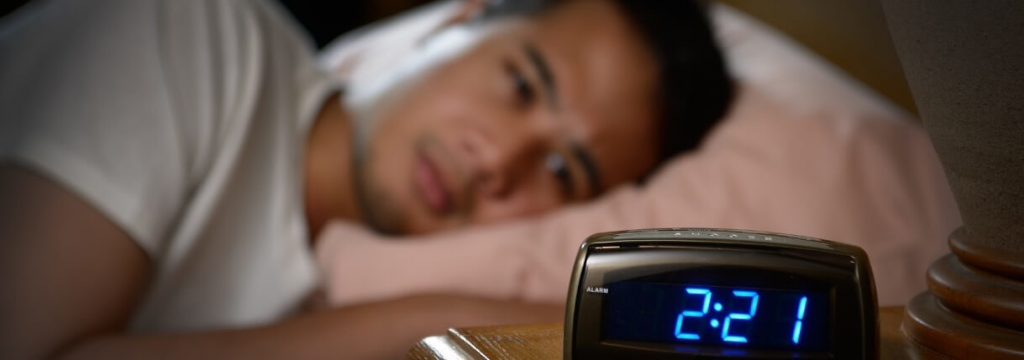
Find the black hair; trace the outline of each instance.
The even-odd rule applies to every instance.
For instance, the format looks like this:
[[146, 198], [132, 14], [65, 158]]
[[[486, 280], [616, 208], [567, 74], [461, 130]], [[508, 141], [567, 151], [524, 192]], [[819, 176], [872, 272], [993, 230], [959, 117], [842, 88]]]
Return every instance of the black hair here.
[[[688, 0], [609, 0], [616, 4], [645, 41], [655, 57], [659, 70], [660, 87], [658, 100], [660, 119], [659, 163], [681, 153], [697, 148], [713, 127], [725, 116], [733, 97], [733, 83], [727, 72], [721, 52], [716, 43], [703, 4]], [[570, 0], [490, 0], [480, 19], [484, 20], [513, 15], [534, 15]]]

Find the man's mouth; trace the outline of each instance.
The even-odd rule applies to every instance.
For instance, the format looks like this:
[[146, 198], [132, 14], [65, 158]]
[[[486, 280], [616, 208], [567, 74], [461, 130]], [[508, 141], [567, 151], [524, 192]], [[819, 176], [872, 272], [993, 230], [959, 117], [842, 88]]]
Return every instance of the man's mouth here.
[[452, 193], [445, 185], [442, 175], [436, 163], [423, 151], [417, 154], [415, 169], [414, 181], [416, 185], [417, 191], [421, 198], [434, 213], [441, 215], [447, 215], [452, 213], [455, 209]]

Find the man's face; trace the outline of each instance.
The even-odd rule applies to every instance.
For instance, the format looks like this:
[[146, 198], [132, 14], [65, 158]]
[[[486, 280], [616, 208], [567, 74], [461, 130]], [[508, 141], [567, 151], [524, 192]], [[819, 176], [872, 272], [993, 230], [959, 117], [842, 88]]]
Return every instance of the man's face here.
[[562, 5], [539, 17], [499, 20], [486, 26], [491, 27], [482, 38], [402, 85], [402, 89], [372, 112], [371, 127], [357, 152], [355, 174], [364, 216], [378, 230], [394, 233], [420, 233], [533, 215], [569, 203], [592, 198], [606, 189], [641, 177], [655, 167], [657, 150], [656, 65], [652, 55], [613, 3], [602, 1], [579, 1]]

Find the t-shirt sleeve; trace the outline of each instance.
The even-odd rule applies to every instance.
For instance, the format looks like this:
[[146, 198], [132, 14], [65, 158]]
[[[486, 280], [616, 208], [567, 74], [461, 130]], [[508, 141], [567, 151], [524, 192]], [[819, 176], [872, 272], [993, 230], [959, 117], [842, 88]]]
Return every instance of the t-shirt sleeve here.
[[20, 165], [50, 178], [82, 197], [127, 232], [150, 256], [157, 257], [166, 244], [162, 244], [186, 199], [197, 168], [197, 141], [203, 138], [199, 118], [182, 116], [175, 108], [166, 71], [166, 15], [160, 1], [103, 0], [99, 1], [51, 1], [30, 5], [9, 18], [0, 33], [0, 122], [0, 156], [6, 161]]

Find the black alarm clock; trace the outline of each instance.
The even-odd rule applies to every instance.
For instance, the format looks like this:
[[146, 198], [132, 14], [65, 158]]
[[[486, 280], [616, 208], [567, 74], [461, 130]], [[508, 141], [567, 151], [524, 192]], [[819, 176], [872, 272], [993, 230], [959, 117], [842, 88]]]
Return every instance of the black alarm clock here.
[[799, 236], [735, 230], [678, 228], [624, 231], [591, 235], [582, 246], [576, 260], [568, 297], [563, 351], [566, 359], [778, 358], [868, 359], [878, 357], [877, 299], [868, 258], [863, 250], [855, 246]]

